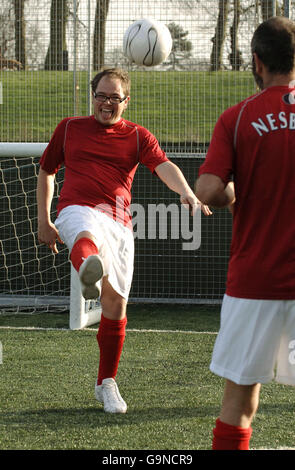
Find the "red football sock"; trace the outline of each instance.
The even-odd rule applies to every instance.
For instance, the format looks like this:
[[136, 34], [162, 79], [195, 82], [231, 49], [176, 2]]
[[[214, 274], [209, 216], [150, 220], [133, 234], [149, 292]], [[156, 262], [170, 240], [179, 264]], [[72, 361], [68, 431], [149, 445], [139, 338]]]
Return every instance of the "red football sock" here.
[[97, 385], [100, 385], [103, 379], [108, 378], [113, 378], [115, 379], [117, 372], [125, 338], [125, 333], [127, 321], [126, 317], [121, 320], [112, 320], [105, 318], [102, 313], [100, 324], [97, 335], [97, 339], [100, 351], [100, 356], [98, 376]]
[[73, 265], [75, 269], [79, 272], [79, 269], [83, 261], [89, 256], [94, 254], [98, 254], [98, 249], [95, 243], [89, 238], [85, 237], [81, 238], [75, 242], [71, 251], [70, 258]]
[[216, 426], [213, 430], [213, 439], [212, 450], [249, 450], [249, 444], [252, 432], [252, 427], [244, 428], [227, 424], [217, 419], [216, 422]]

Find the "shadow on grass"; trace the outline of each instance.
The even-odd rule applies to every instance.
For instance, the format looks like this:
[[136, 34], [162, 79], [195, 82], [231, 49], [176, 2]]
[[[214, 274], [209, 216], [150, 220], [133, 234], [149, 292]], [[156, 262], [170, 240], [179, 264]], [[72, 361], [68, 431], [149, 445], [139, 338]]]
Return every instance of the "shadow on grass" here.
[[214, 417], [219, 413], [219, 408], [212, 406], [190, 408], [186, 407], [181, 407], [167, 408], [159, 407], [140, 409], [135, 409], [129, 408], [126, 414], [115, 414], [105, 413], [102, 407], [93, 407], [84, 408], [56, 408], [37, 410], [32, 409], [18, 412], [4, 412], [0, 413], [0, 424], [8, 427], [21, 426], [28, 426], [32, 427], [46, 424], [47, 426], [54, 425], [55, 428], [66, 426], [75, 426], [100, 427], [104, 425], [108, 426], [120, 424], [121, 425], [142, 424], [150, 422], [159, 422], [159, 420], [171, 420], [193, 418], [205, 418]]
[[[126, 414], [112, 414], [104, 412], [101, 405], [84, 408], [56, 408], [37, 410], [33, 409], [15, 412], [0, 413], [0, 425], [12, 428], [21, 426], [26, 427], [36, 427], [44, 425], [53, 427], [56, 429], [68, 426], [82, 426], [93, 428], [105, 426], [130, 425], [142, 425], [145, 423], [150, 423], [168, 420], [194, 419], [206, 419], [210, 418], [215, 419], [218, 415], [220, 411], [220, 406], [213, 406], [179, 407], [168, 408], [158, 407], [135, 409], [129, 408]], [[273, 404], [262, 404], [260, 413], [273, 415], [277, 413], [294, 413], [294, 403], [279, 403], [274, 406]]]

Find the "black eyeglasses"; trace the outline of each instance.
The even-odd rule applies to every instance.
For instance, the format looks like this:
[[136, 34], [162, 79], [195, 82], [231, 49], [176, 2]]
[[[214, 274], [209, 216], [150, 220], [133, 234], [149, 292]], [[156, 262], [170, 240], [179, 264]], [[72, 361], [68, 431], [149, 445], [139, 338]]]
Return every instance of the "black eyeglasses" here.
[[113, 96], [107, 96], [103, 94], [97, 93], [93, 93], [93, 96], [96, 101], [104, 103], [105, 102], [108, 100], [109, 100], [111, 104], [119, 104], [123, 102], [128, 97], [119, 98], [121, 97]]

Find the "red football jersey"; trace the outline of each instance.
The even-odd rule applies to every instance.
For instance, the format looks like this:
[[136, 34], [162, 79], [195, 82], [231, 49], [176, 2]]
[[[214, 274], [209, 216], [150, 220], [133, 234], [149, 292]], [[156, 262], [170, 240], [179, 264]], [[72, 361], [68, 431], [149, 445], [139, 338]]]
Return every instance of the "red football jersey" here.
[[295, 299], [295, 116], [295, 89], [283, 86], [277, 86], [268, 88], [230, 108], [221, 115], [216, 125], [204, 164], [200, 168], [199, 174], [210, 173], [219, 176], [226, 184], [233, 178], [236, 194], [236, 200], [233, 219], [233, 231], [227, 280], [226, 293], [233, 297], [260, 299]]
[[40, 162], [41, 168], [50, 174], [56, 173], [61, 165], [65, 165], [65, 178], [58, 202], [58, 213], [66, 206], [75, 204], [95, 207], [123, 223], [130, 226], [131, 217], [129, 208], [131, 200], [131, 188], [135, 172], [139, 163], [144, 164], [153, 172], [158, 165], [168, 160], [166, 154], [160, 147], [155, 137], [145, 128], [123, 119], [111, 126], [103, 126], [92, 116], [66, 118], [60, 122], [42, 156]]

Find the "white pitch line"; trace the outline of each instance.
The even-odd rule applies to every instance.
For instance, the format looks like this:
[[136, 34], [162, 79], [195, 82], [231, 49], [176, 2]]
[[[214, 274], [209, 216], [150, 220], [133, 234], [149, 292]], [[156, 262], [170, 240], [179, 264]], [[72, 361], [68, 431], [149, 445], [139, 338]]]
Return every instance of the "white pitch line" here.
[[18, 327], [4, 326], [0, 326], [0, 329], [18, 330], [31, 331], [72, 331], [72, 330], [64, 328], [53, 328], [35, 327]]
[[291, 450], [295, 450], [295, 448], [293, 447], [279, 447], [277, 448], [259, 448], [255, 449], [257, 448], [250, 449], [251, 452], [251, 450], [256, 451], [266, 451], [271, 450], [278, 451]]
[[[181, 330], [172, 330], [150, 329], [127, 329], [126, 332], [147, 333], [170, 333], [193, 334], [201, 334], [216, 335], [218, 332], [201, 331]], [[0, 329], [18, 330], [31, 331], [65, 331], [69, 332], [74, 331], [97, 331], [97, 328], [86, 328], [78, 330], [72, 330], [65, 328], [55, 328], [33, 327], [18, 327], [4, 326], [0, 326]]]
[[132, 329], [128, 330], [128, 329], [125, 331], [130, 332], [143, 332], [150, 333], [148, 332], [165, 333], [173, 333], [192, 334], [210, 334], [215, 335], [218, 333], [216, 332], [200, 331], [180, 330], [168, 330], [148, 329]]

